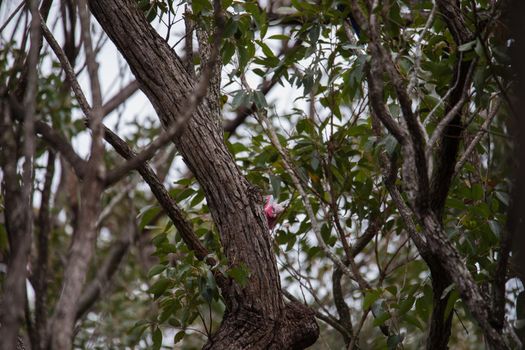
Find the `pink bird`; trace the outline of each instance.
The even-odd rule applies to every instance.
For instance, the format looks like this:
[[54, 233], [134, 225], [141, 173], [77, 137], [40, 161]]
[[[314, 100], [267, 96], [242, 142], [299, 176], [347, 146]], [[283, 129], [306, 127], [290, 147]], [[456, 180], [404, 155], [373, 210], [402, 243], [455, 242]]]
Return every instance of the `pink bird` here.
[[273, 202], [272, 196], [267, 196], [266, 198], [266, 202], [264, 206], [264, 212], [268, 222], [268, 226], [272, 231], [275, 226], [277, 222], [279, 216], [284, 210], [283, 206], [274, 201]]

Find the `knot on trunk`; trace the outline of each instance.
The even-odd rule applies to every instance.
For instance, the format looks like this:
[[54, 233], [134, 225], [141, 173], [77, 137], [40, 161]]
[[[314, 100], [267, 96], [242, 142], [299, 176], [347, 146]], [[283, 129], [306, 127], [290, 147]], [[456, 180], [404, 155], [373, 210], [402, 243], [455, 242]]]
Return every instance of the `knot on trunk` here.
[[287, 349], [298, 350], [307, 348], [315, 343], [319, 336], [319, 327], [315, 319], [314, 312], [307, 306], [298, 302], [288, 302], [285, 307], [283, 319], [279, 323], [277, 331], [278, 333], [278, 342], [274, 343], [270, 349]]
[[226, 313], [219, 329], [209, 340], [203, 349], [208, 350], [238, 350], [255, 349], [266, 350], [295, 350], [304, 349], [315, 343], [319, 335], [319, 328], [316, 322], [314, 314], [307, 306], [297, 302], [293, 302], [285, 305], [280, 317], [273, 319], [266, 317], [256, 310], [243, 307], [235, 311]]

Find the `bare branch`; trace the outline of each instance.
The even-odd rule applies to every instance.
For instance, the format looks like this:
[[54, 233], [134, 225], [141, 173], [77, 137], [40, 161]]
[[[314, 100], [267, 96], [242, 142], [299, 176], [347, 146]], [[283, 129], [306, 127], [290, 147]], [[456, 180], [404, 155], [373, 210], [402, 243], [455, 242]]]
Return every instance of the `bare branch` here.
[[184, 57], [186, 65], [186, 69], [191, 76], [195, 79], [195, 73], [193, 51], [193, 35], [195, 24], [190, 17], [191, 15], [191, 10], [186, 4], [185, 6], [184, 20], [185, 26], [185, 37], [184, 35], [185, 43], [185, 57]]
[[0, 33], [3, 32], [3, 31], [7, 26], [20, 10], [24, 7], [25, 1], [21, 1], [20, 3], [13, 11], [8, 17], [5, 22], [4, 22], [0, 28]]
[[92, 306], [100, 296], [103, 291], [117, 270], [122, 260], [128, 251], [130, 244], [133, 242], [134, 234], [137, 230], [134, 220], [129, 220], [127, 226], [122, 231], [118, 240], [112, 243], [111, 248], [100, 267], [97, 269], [97, 273], [94, 279], [87, 284], [79, 298], [76, 313], [76, 320], [80, 319]]
[[113, 111], [131, 96], [139, 89], [139, 85], [137, 81], [133, 80], [121, 90], [117, 93], [102, 106], [102, 116], [106, 116]]
[[369, 69], [368, 78], [369, 94], [371, 105], [375, 112], [378, 118], [386, 128], [396, 139], [401, 145], [406, 144], [408, 136], [406, 133], [394, 119], [387, 109], [383, 99], [383, 87], [382, 72], [378, 65], [372, 64]]
[[42, 29], [42, 33], [44, 37], [50, 46], [57, 57], [66, 75], [67, 80], [71, 87], [73, 91], [81, 109], [89, 119], [91, 112], [91, 107], [84, 94], [76, 78], [76, 75], [66, 55], [60, 46], [47, 26], [43, 20], [41, 23]]
[[349, 309], [348, 305], [345, 300], [342, 288], [341, 282], [343, 274], [341, 270], [335, 267], [332, 274], [332, 292], [335, 306], [339, 315], [339, 321], [343, 326], [346, 332], [343, 335], [345, 339], [345, 343], [348, 345], [355, 336], [353, 333], [353, 328], [351, 320], [350, 307]]
[[41, 134], [45, 141], [50, 145], [64, 157], [72, 167], [74, 169], [75, 173], [80, 179], [84, 178], [87, 165], [87, 162], [78, 155], [63, 134], [58, 131], [54, 129], [43, 121], [36, 121], [35, 126], [35, 131], [40, 134]]
[[452, 0], [435, 0], [440, 12], [455, 40], [458, 45], [463, 44], [471, 40], [472, 36], [467, 26], [463, 15], [459, 6], [459, 2]]

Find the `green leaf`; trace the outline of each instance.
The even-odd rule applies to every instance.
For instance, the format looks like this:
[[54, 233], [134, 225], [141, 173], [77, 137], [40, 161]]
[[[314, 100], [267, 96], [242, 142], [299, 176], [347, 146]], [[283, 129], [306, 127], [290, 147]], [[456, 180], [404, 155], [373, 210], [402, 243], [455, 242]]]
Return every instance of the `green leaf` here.
[[404, 335], [394, 334], [396, 335], [390, 335], [387, 340], [387, 346], [389, 350], [393, 350], [397, 349], [398, 345], [401, 344], [404, 338]]
[[223, 37], [226, 38], [227, 38], [235, 34], [238, 28], [238, 23], [234, 18], [230, 18], [227, 22], [224, 29], [223, 33]]
[[501, 237], [501, 227], [499, 222], [494, 220], [489, 220], [488, 223], [491, 230], [498, 239]]
[[261, 48], [266, 57], [272, 58], [276, 58], [275, 54], [273, 52], [266, 44], [259, 40], [256, 41], [256, 42]]
[[255, 91], [254, 96], [254, 101], [255, 103], [257, 108], [260, 109], [267, 108], [268, 106], [265, 96], [261, 91]]
[[400, 315], [402, 315], [406, 313], [411, 309], [415, 302], [415, 297], [413, 296], [409, 296], [399, 304], [399, 311]]
[[186, 334], [184, 330], [180, 330], [182, 331], [177, 332], [174, 337], [174, 344], [177, 344], [179, 342], [184, 338]]
[[498, 199], [506, 206], [509, 206], [509, 197], [508, 193], [499, 191], [495, 191], [495, 194]]
[[375, 327], [383, 325], [387, 320], [391, 318], [391, 316], [389, 313], [383, 312], [376, 317], [373, 322], [373, 326], [375, 326]]
[[162, 278], [156, 282], [149, 288], [148, 292], [157, 296], [161, 295], [163, 293], [169, 288], [172, 283], [172, 281], [168, 279], [164, 278]]
[[228, 40], [224, 40], [221, 51], [222, 61], [225, 65], [231, 62], [231, 60], [235, 52], [235, 45]]
[[169, 243], [167, 239], [167, 233], [165, 232], [163, 232], [154, 237], [151, 241], [154, 246], [159, 247], [166, 243]]
[[151, 7], [146, 14], [146, 17], [147, 21], [151, 23], [156, 17], [157, 15], [157, 7], [155, 6], [151, 6]]
[[444, 314], [444, 320], [446, 320], [449, 316], [454, 308], [456, 302], [459, 298], [460, 297], [459, 293], [455, 290], [453, 290], [450, 294], [449, 298], [447, 301], [447, 303]]
[[190, 204], [191, 207], [195, 207], [199, 204], [204, 200], [205, 196], [203, 191], [199, 191], [191, 201]]
[[363, 309], [369, 309], [373, 303], [377, 300], [378, 300], [382, 293], [382, 291], [380, 290], [372, 290], [370, 291], [366, 291], [363, 303]]
[[310, 30], [308, 34], [309, 38], [311, 44], [315, 44], [318, 41], [320, 33], [320, 27], [318, 24], [314, 24]]
[[209, 1], [205, 0], [192, 0], [191, 3], [193, 12], [196, 14], [197, 14], [204, 10], [212, 10], [212, 7]]
[[164, 265], [155, 265], [149, 270], [148, 274], [148, 278], [152, 278], [152, 277], [161, 273], [166, 269], [166, 266]]
[[186, 188], [176, 196], [177, 200], [180, 201], [181, 201], [189, 197], [195, 193], [196, 191], [192, 188]]
[[248, 105], [250, 99], [249, 94], [242, 90], [241, 90], [237, 92], [237, 93], [234, 97], [231, 104], [231, 108], [234, 110], [239, 108], [239, 107]]
[[283, 40], [289, 40], [290, 38], [290, 36], [282, 34], [277, 34], [273, 35], [269, 37], [268, 38], [268, 39]]
[[272, 191], [274, 198], [278, 198], [280, 194], [281, 185], [281, 181], [280, 177], [273, 175], [271, 175], [269, 176], [272, 189]]
[[162, 209], [159, 207], [155, 205], [149, 205], [147, 206], [146, 206], [140, 210], [138, 216], [137, 214], [137, 218], [140, 218], [139, 229], [142, 230], [153, 220]]
[[159, 350], [162, 345], [162, 333], [160, 329], [160, 328], [156, 327], [152, 335], [153, 346], [152, 349], [157, 350]]

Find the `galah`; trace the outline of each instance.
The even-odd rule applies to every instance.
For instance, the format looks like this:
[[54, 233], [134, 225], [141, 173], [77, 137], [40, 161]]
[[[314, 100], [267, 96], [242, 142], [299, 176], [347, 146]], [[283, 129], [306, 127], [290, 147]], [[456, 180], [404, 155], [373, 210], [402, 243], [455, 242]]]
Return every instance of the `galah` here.
[[267, 196], [266, 198], [266, 202], [264, 206], [264, 212], [267, 219], [268, 225], [268, 226], [272, 231], [275, 226], [277, 222], [279, 216], [284, 210], [283, 206], [279, 204], [272, 199], [272, 196]]

